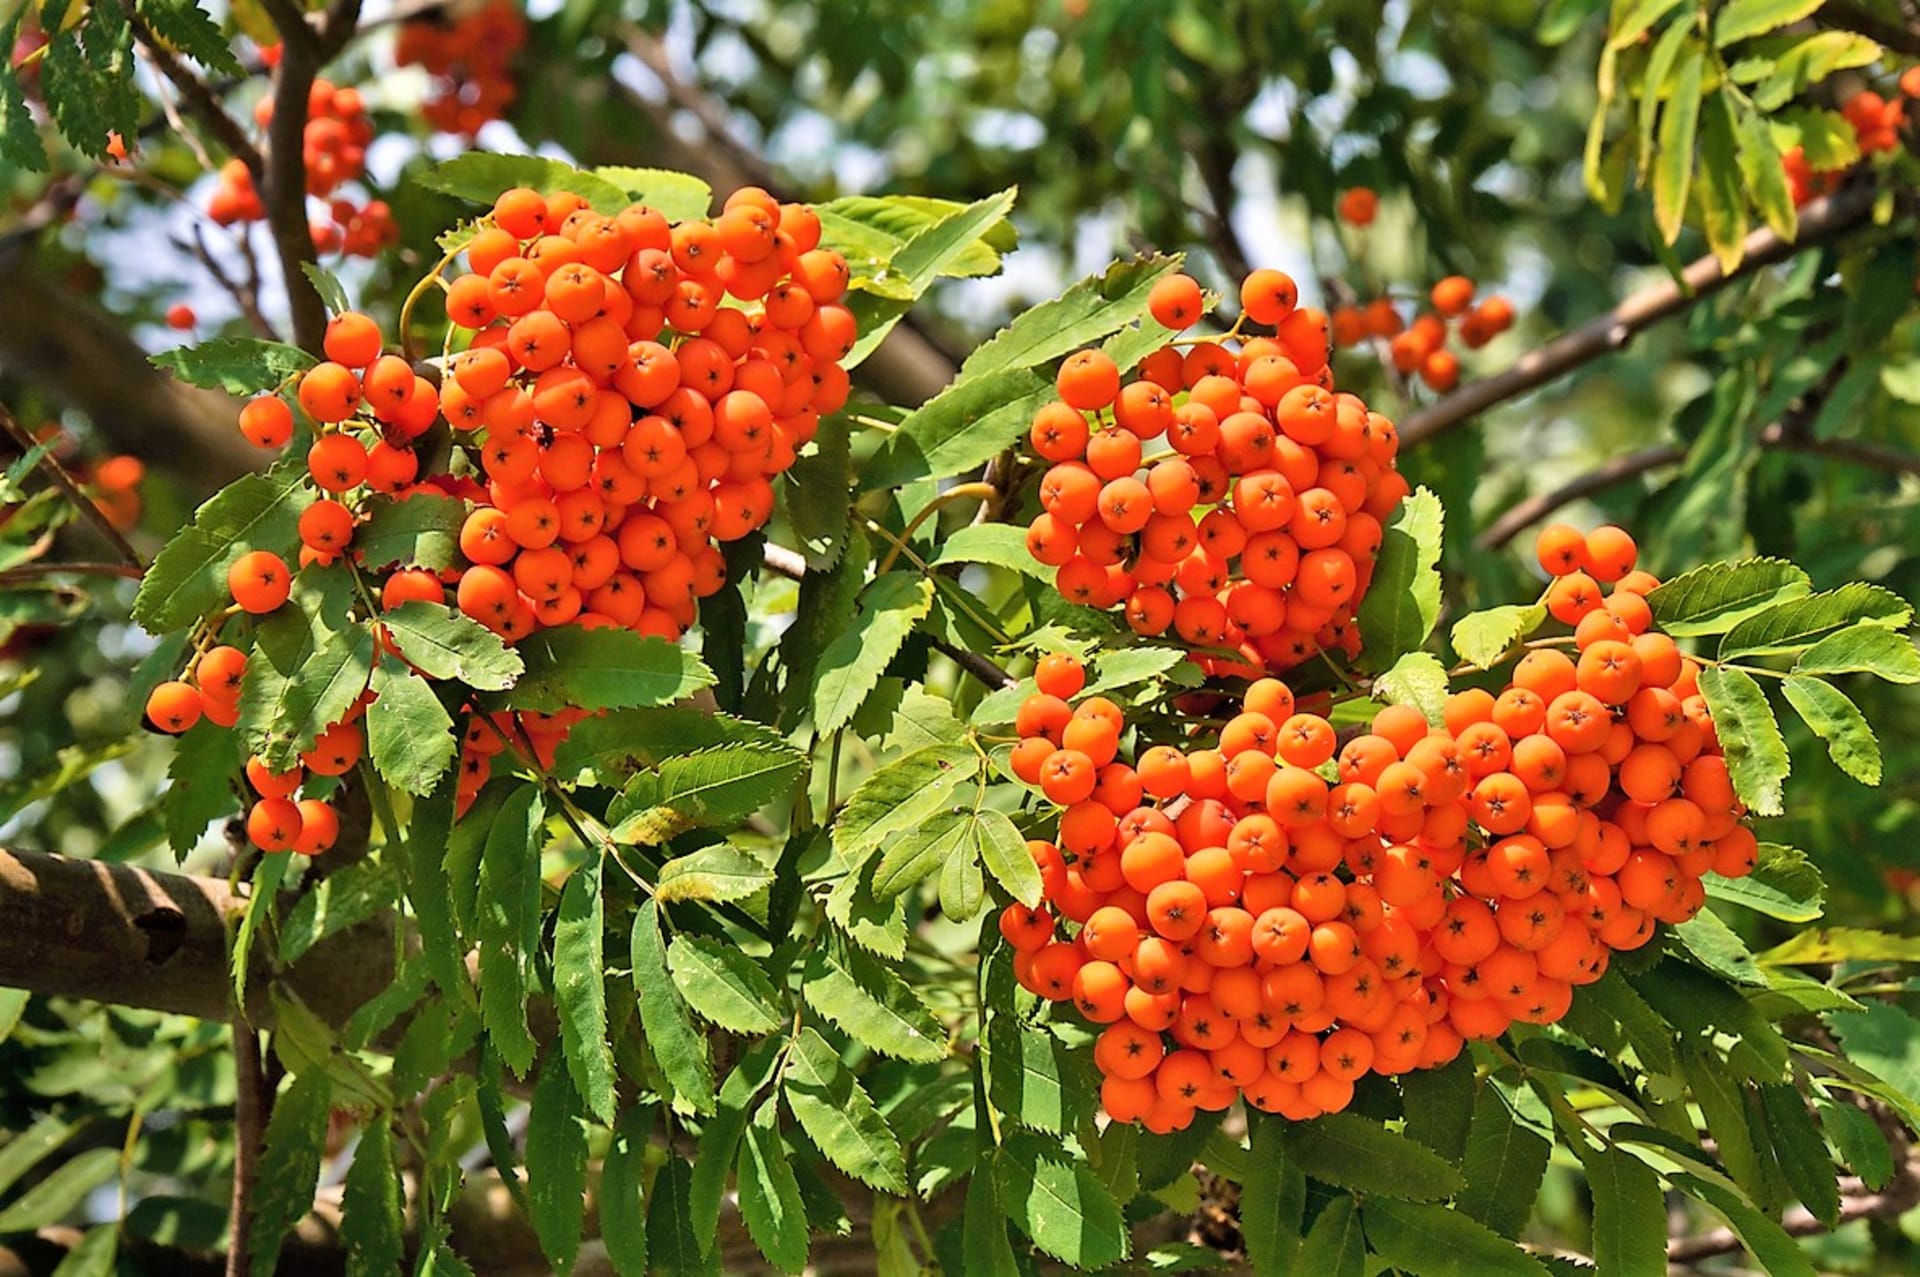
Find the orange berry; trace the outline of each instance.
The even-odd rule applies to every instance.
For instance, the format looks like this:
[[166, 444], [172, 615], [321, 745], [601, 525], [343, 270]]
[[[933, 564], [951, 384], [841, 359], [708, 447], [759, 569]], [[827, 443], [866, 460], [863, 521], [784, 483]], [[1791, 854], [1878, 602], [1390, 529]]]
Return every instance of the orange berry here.
[[1161, 278], [1150, 291], [1148, 299], [1149, 312], [1157, 322], [1167, 328], [1179, 331], [1185, 330], [1198, 320], [1204, 307], [1204, 298], [1199, 284], [1188, 275], [1177, 273]]
[[273, 611], [287, 601], [291, 586], [291, 575], [284, 561], [271, 551], [258, 550], [244, 554], [230, 566], [227, 577], [229, 592], [243, 610], [257, 615]]
[[250, 810], [246, 824], [249, 838], [255, 846], [269, 853], [289, 850], [300, 837], [303, 826], [301, 809], [293, 802], [285, 798], [261, 798]]
[[180, 734], [194, 726], [202, 716], [203, 706], [201, 691], [183, 681], [169, 681], [157, 685], [148, 697], [145, 708], [146, 717], [153, 725], [170, 734]]
[[363, 368], [372, 363], [381, 353], [381, 334], [377, 323], [368, 316], [355, 312], [344, 312], [329, 321], [322, 341], [327, 359], [350, 368]]
[[244, 437], [256, 446], [264, 448], [283, 447], [291, 438], [294, 424], [291, 410], [284, 401], [276, 395], [260, 395], [250, 401], [240, 410], [239, 427]]
[[1453, 275], [1444, 278], [1434, 284], [1430, 292], [1430, 300], [1436, 312], [1443, 317], [1451, 319], [1463, 315], [1472, 303], [1475, 287], [1472, 279], [1459, 275]]
[[1111, 406], [1119, 392], [1119, 370], [1110, 357], [1097, 350], [1085, 350], [1069, 356], [1062, 366], [1056, 378], [1056, 388], [1062, 400], [1075, 409], [1093, 411]]

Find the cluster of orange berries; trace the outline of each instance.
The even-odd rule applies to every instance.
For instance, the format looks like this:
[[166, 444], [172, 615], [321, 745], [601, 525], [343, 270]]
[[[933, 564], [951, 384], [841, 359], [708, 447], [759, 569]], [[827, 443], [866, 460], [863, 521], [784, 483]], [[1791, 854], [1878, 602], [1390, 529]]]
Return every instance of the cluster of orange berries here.
[[139, 459], [128, 455], [115, 455], [90, 463], [82, 469], [80, 477], [87, 494], [112, 527], [121, 532], [130, 531], [138, 525], [143, 509], [139, 488], [145, 477], [145, 466]]
[[[360, 203], [339, 193], [344, 186], [364, 175], [365, 149], [374, 136], [374, 127], [359, 90], [316, 78], [309, 94], [308, 113], [302, 137], [308, 196], [325, 202], [326, 215], [309, 220], [315, 250], [370, 257], [397, 241], [398, 231], [389, 206], [378, 199]], [[208, 206], [208, 216], [220, 226], [265, 220], [265, 207], [245, 162], [235, 157], [222, 164]], [[255, 105], [255, 124], [264, 132], [272, 120], [273, 99], [265, 96]], [[278, 45], [261, 50], [270, 63], [277, 61]]]
[[508, 68], [526, 41], [526, 23], [517, 7], [508, 0], [490, 0], [473, 11], [455, 14], [439, 11], [406, 21], [400, 29], [395, 54], [399, 66], [419, 65], [433, 77], [432, 91], [421, 109], [427, 121], [441, 132], [474, 136], [485, 123], [503, 117], [518, 92]]
[[[1052, 464], [1039, 483], [1040, 514], [1030, 523], [1026, 543], [1035, 560], [1055, 568], [1057, 590], [1072, 602], [1103, 609], [1123, 605], [1129, 627], [1142, 636], [1176, 632], [1211, 674], [1290, 668], [1323, 649], [1358, 650], [1353, 617], [1368, 584], [1386, 518], [1410, 488], [1394, 467], [1398, 441], [1393, 425], [1355, 396], [1333, 391], [1326, 315], [1298, 304], [1294, 281], [1278, 270], [1256, 270], [1241, 284], [1242, 322], [1269, 327], [1274, 335], [1191, 342], [1184, 351], [1167, 346], [1143, 360], [1137, 378], [1123, 386], [1114, 360], [1094, 349], [1069, 356], [1057, 376], [1058, 399], [1037, 412], [1028, 436], [1034, 453]], [[1195, 280], [1170, 274], [1151, 289], [1149, 311], [1164, 326], [1181, 332], [1199, 320], [1204, 298]], [[1155, 440], [1164, 450], [1143, 455]]]
[[1657, 921], [1681, 922], [1703, 907], [1703, 874], [1746, 875], [1756, 856], [1689, 659], [1652, 625], [1631, 538], [1611, 527], [1586, 536], [1557, 526], [1541, 536], [1551, 614], [1573, 626], [1577, 659], [1556, 646], [1531, 649], [1499, 696], [1478, 688], [1451, 696], [1439, 727], [1408, 706], [1388, 707], [1345, 746], [1326, 718], [1300, 710], [1283, 682], [1257, 679], [1211, 746], [1155, 745], [1122, 762], [1123, 712], [1100, 696], [1081, 700], [1085, 673], [1072, 657], [1047, 656], [1019, 713], [1012, 770], [1061, 808], [1056, 840], [1029, 842], [1045, 886], [1042, 906], [1009, 905], [998, 919], [1023, 986], [1104, 1026], [1094, 1051], [1108, 1115], [1165, 1133], [1238, 1099], [1299, 1121], [1346, 1107], [1359, 1077], [1435, 1067], [1457, 1056], [1464, 1042], [1564, 1017], [1575, 987], [1601, 978], [1613, 952], [1646, 944]]
[[[370, 692], [363, 694], [342, 721], [325, 729], [295, 767], [276, 773], [261, 757], [250, 758], [244, 772], [254, 798], [245, 822], [249, 840], [262, 851], [319, 855], [332, 847], [339, 834], [338, 812], [319, 796], [297, 797], [308, 777], [339, 777], [351, 769], [363, 755], [364, 737], [358, 721], [373, 698]], [[164, 732], [177, 735], [193, 727], [203, 718], [225, 729], [237, 725], [248, 656], [238, 648], [222, 644], [200, 651], [189, 664], [183, 679], [161, 683], [150, 694], [145, 707], [147, 721]], [[284, 564], [267, 552], [254, 552], [235, 564], [231, 577], [243, 607], [252, 612], [269, 612], [286, 598], [289, 581]]]
[[[1920, 99], [1920, 67], [1912, 67], [1901, 75], [1895, 95], [1888, 97], [1870, 89], [1857, 91], [1841, 104], [1841, 112], [1854, 132], [1862, 158], [1899, 148], [1899, 132], [1906, 122], [1906, 99]], [[1836, 188], [1845, 170], [1816, 170], [1810, 166], [1801, 147], [1795, 147], [1784, 153], [1783, 162], [1794, 204], [1802, 205]]]
[[1475, 302], [1476, 284], [1465, 276], [1453, 275], [1436, 282], [1429, 292], [1430, 310], [1419, 314], [1408, 324], [1392, 300], [1383, 296], [1363, 306], [1340, 306], [1331, 315], [1332, 338], [1337, 347], [1357, 347], [1371, 340], [1386, 341], [1391, 366], [1404, 377], [1417, 375], [1433, 391], [1444, 394], [1459, 384], [1460, 364], [1457, 355], [1446, 348], [1450, 336], [1456, 336], [1467, 349], [1478, 349], [1512, 327], [1515, 309], [1505, 296], [1494, 295]]

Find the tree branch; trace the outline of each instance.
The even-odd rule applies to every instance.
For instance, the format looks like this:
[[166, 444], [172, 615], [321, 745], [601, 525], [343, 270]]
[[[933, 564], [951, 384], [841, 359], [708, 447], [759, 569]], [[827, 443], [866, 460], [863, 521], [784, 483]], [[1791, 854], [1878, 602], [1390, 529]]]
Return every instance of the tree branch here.
[[130, 2], [124, 4], [133, 32], [151, 62], [176, 89], [188, 110], [199, 119], [230, 153], [243, 161], [256, 180], [263, 176], [263, 157], [237, 121], [226, 110], [207, 84], [178, 58], [170, 47], [158, 38]]
[[253, 1220], [252, 1193], [256, 1175], [257, 1162], [264, 1143], [265, 1119], [273, 1100], [264, 1075], [259, 1035], [251, 1026], [237, 1021], [231, 1028], [236, 1073], [235, 1144], [229, 1219], [229, 1241], [225, 1266], [225, 1277], [250, 1277], [252, 1262], [250, 1236]]
[[[1864, 1219], [1892, 1219], [1920, 1204], [1920, 1168], [1911, 1156], [1895, 1177], [1880, 1193], [1867, 1190], [1857, 1180], [1843, 1181], [1843, 1188], [1852, 1188], [1843, 1195], [1837, 1224], [1842, 1225]], [[1694, 1266], [1705, 1260], [1744, 1249], [1744, 1241], [1729, 1228], [1720, 1228], [1670, 1242], [1666, 1253], [1669, 1265]], [[1801, 1205], [1785, 1212], [1780, 1225], [1790, 1236], [1803, 1237], [1823, 1235], [1833, 1231]]]
[[1511, 508], [1480, 534], [1475, 543], [1477, 548], [1486, 550], [1499, 549], [1528, 527], [1565, 506], [1628, 479], [1684, 460], [1687, 449], [1681, 444], [1661, 444], [1618, 456], [1550, 491], [1530, 497]]
[[324, 303], [301, 267], [317, 261], [306, 206], [306, 169], [303, 143], [311, 89], [327, 53], [322, 38], [293, 0], [263, 0], [281, 38], [281, 58], [274, 72], [265, 174], [260, 191], [283, 277], [295, 344], [317, 355], [320, 351], [327, 319]]
[[1911, 58], [1920, 58], [1920, 30], [1881, 18], [1860, 5], [1846, 0], [1829, 0], [1815, 15], [1816, 23], [1833, 29], [1847, 31], [1866, 36], [1888, 49]]
[[1749, 234], [1742, 263], [1728, 274], [1711, 255], [1693, 262], [1682, 271], [1685, 287], [1668, 278], [1623, 299], [1615, 308], [1559, 336], [1521, 358], [1507, 371], [1472, 382], [1406, 417], [1398, 426], [1403, 448], [1423, 443], [1462, 425], [1489, 408], [1545, 384], [1624, 347], [1640, 332], [1685, 310], [1732, 283], [1855, 228], [1869, 221], [1877, 191], [1871, 184], [1858, 183], [1806, 206], [1801, 212], [1798, 238], [1786, 241], [1768, 229]]
[[[133, 570], [144, 571], [142, 558], [119, 529], [115, 527], [98, 505], [81, 490], [77, 482], [50, 449], [42, 458], [38, 467], [61, 492], [63, 496]], [[20, 449], [23, 456], [32, 451], [36, 444], [32, 436], [4, 404], [0, 404], [0, 430]]]

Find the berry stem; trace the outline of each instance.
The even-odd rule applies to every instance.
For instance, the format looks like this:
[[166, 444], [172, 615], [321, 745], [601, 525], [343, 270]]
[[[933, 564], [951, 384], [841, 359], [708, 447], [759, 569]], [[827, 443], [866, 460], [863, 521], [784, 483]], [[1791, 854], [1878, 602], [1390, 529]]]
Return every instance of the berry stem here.
[[876, 568], [876, 575], [886, 574], [917, 530], [928, 520], [947, 506], [961, 500], [976, 499], [984, 502], [999, 499], [1000, 490], [990, 483], [976, 481], [959, 484], [938, 494], [908, 521], [896, 542]]

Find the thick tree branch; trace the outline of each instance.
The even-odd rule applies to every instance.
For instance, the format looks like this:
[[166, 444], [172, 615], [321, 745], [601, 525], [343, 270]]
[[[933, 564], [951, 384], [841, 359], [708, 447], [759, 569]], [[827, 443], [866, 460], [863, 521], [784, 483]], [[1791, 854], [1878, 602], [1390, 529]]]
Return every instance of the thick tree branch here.
[[312, 353], [319, 354], [327, 320], [324, 303], [301, 267], [317, 261], [307, 210], [304, 135], [312, 86], [327, 55], [322, 39], [293, 0], [265, 0], [265, 5], [281, 37], [281, 56], [274, 71], [265, 174], [260, 191], [283, 277], [295, 343]]
[[1507, 371], [1469, 383], [1400, 421], [1400, 438], [1406, 448], [1423, 443], [1462, 425], [1492, 407], [1552, 381], [1626, 346], [1640, 332], [1681, 312], [1732, 283], [1869, 222], [1877, 190], [1862, 182], [1802, 208], [1797, 239], [1786, 240], [1767, 229], [1748, 235], [1743, 262], [1731, 273], [1725, 272], [1711, 255], [1691, 263], [1682, 271], [1685, 287], [1668, 278], [1627, 297], [1610, 311], [1574, 328], [1521, 357]]
[[252, 1269], [250, 1238], [253, 1223], [252, 1194], [257, 1172], [257, 1164], [264, 1142], [266, 1115], [272, 1105], [272, 1094], [265, 1079], [259, 1035], [252, 1027], [242, 1022], [231, 1026], [236, 1078], [235, 1125], [235, 1149], [229, 1217], [229, 1240], [224, 1277], [249, 1277]]
[[1861, 5], [1847, 0], [1828, 0], [1815, 15], [1815, 21], [1820, 25], [1866, 36], [1888, 49], [1911, 58], [1920, 58], [1920, 31], [1911, 26], [1881, 18]]

